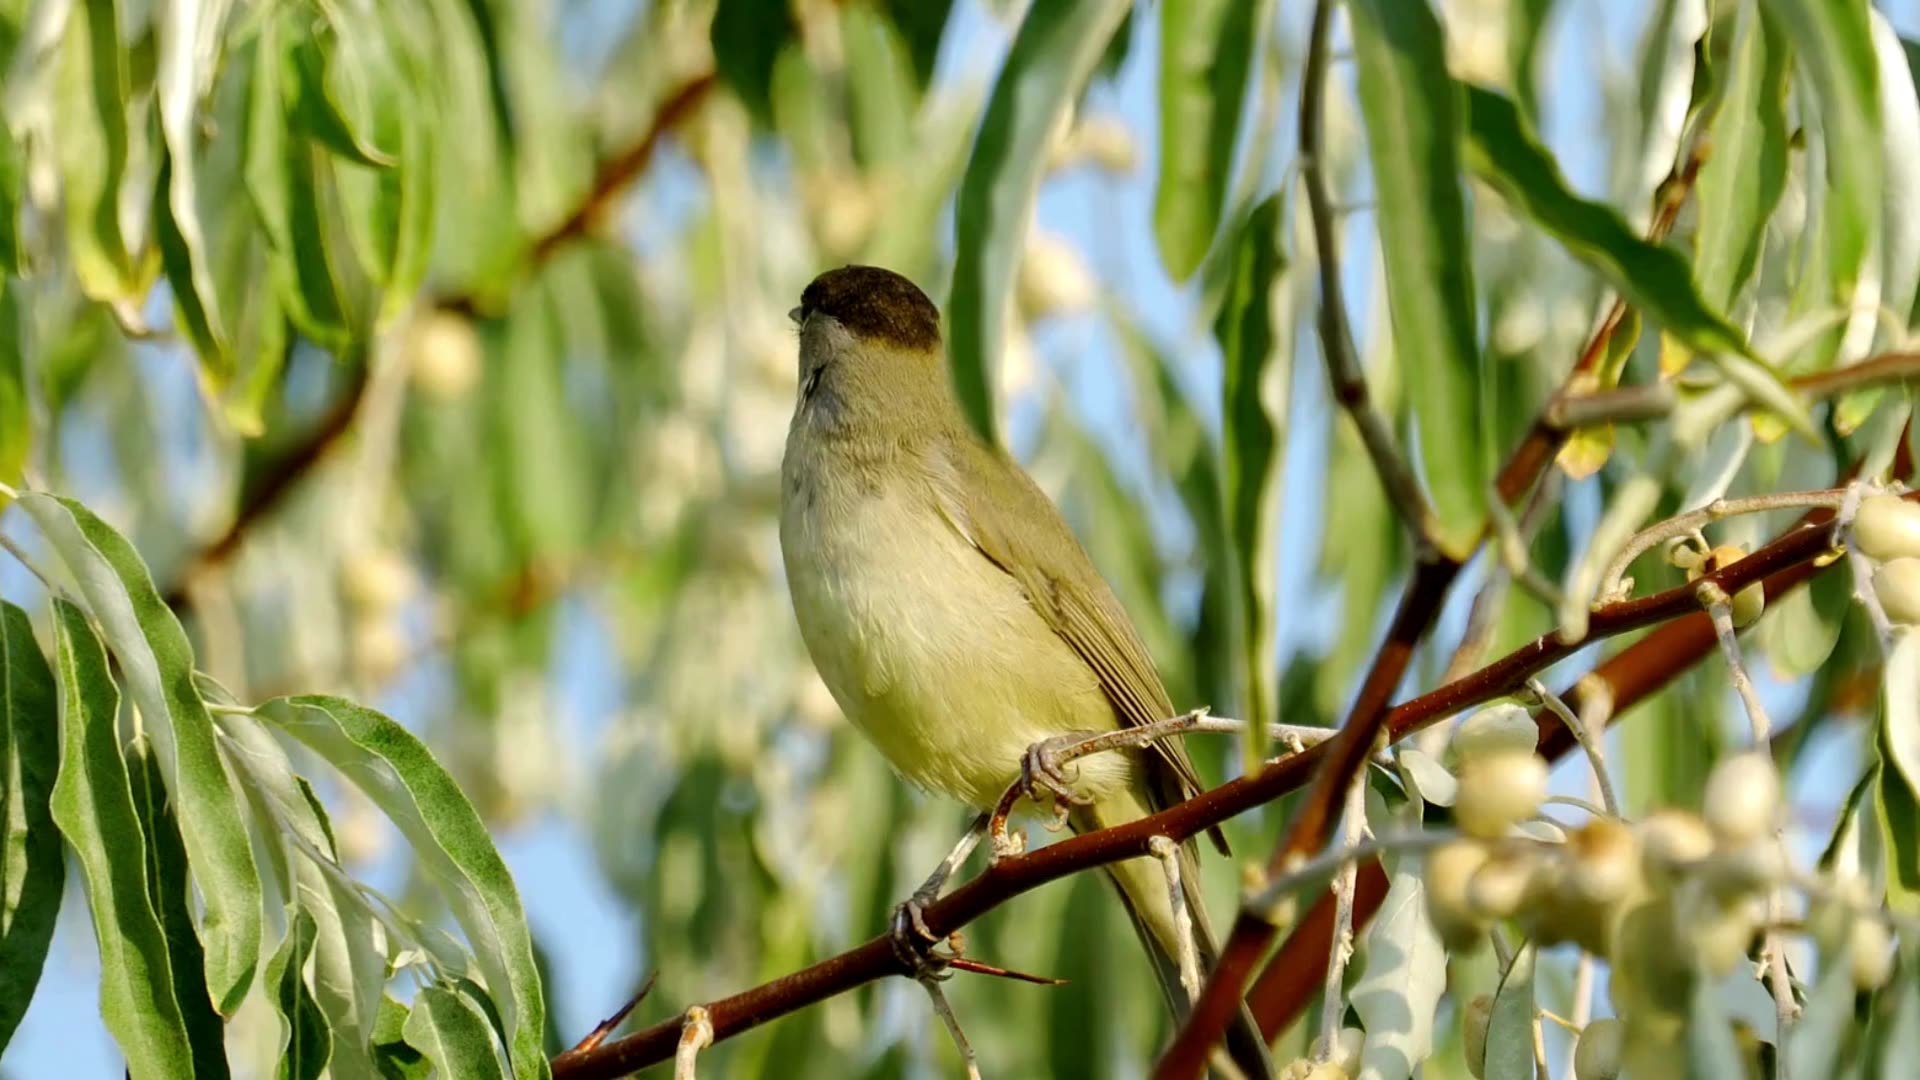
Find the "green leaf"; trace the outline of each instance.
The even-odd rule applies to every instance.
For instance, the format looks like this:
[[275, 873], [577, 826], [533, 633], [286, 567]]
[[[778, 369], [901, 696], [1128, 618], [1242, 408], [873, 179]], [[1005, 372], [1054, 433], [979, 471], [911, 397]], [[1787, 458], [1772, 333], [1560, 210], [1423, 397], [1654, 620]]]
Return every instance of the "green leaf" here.
[[1914, 961], [1920, 954], [1909, 942], [1902, 951], [1901, 966], [1893, 988], [1894, 1001], [1888, 1023], [1875, 1025], [1880, 1032], [1879, 1076], [1896, 1076], [1920, 1059], [1920, 979], [1914, 969]]
[[303, 977], [303, 970], [313, 950], [317, 933], [314, 919], [306, 911], [295, 906], [289, 908], [288, 930], [282, 944], [269, 961], [264, 980], [287, 1031], [276, 1076], [281, 1080], [316, 1080], [326, 1068], [331, 1054], [331, 1037], [326, 1018]]
[[1516, 952], [1495, 996], [1486, 1036], [1484, 1080], [1534, 1080], [1533, 1032], [1536, 1009], [1534, 981], [1536, 949], [1528, 942]]
[[320, 696], [281, 698], [261, 706], [257, 712], [320, 755], [362, 789], [407, 837], [420, 868], [443, 889], [452, 912], [472, 946], [490, 993], [506, 1024], [509, 1055], [516, 1078], [547, 1076], [541, 1041], [544, 1005], [525, 919], [516, 888], [471, 803], [418, 739], [384, 715], [340, 699]]
[[1852, 982], [1850, 967], [1844, 956], [1822, 953], [1819, 977], [1808, 993], [1803, 1014], [1793, 1026], [1785, 1045], [1786, 1068], [1782, 1071], [1791, 1076], [1826, 1077], [1839, 1075], [1835, 1067], [1843, 1060], [1842, 1051], [1859, 1035], [1854, 1013], [1855, 988]]
[[0, 110], [0, 273], [9, 275], [19, 273], [23, 270], [22, 246], [19, 230], [19, 212], [25, 196], [25, 172], [20, 149], [12, 134], [12, 128], [4, 113]]
[[771, 89], [774, 64], [782, 46], [794, 33], [790, 4], [785, 0], [717, 0], [709, 30], [717, 73], [761, 124], [771, 124]]
[[440, 986], [428, 986], [421, 991], [405, 1021], [406, 1041], [433, 1062], [440, 1076], [477, 1080], [503, 1077], [486, 1017], [465, 996]]
[[159, 57], [155, 88], [166, 151], [156, 195], [155, 224], [160, 255], [180, 319], [214, 384], [223, 386], [234, 372], [209, 264], [208, 248], [200, 216], [195, 157], [196, 116], [202, 84], [210, 82], [212, 73], [202, 69], [203, 59], [211, 61], [215, 52], [205, 45], [219, 30], [204, 23], [210, 16], [217, 21], [223, 9], [197, 0], [168, 0], [158, 12]]
[[1154, 209], [1154, 231], [1163, 263], [1174, 281], [1185, 281], [1198, 268], [1218, 229], [1228, 189], [1242, 107], [1258, 47], [1267, 28], [1270, 3], [1251, 0], [1162, 0], [1159, 85], [1161, 143]]
[[247, 121], [246, 189], [275, 255], [273, 277], [289, 318], [307, 335], [327, 347], [339, 346], [349, 338], [335, 275], [328, 261], [325, 237], [320, 233], [313, 186], [318, 181], [314, 162], [304, 139], [289, 137], [280, 71], [292, 62], [286, 42], [285, 18], [276, 9], [260, 20], [257, 60]]
[[1882, 685], [1881, 724], [1884, 753], [1905, 779], [1910, 790], [1920, 790], [1920, 633], [1901, 632], [1885, 662]]
[[102, 644], [80, 609], [58, 598], [54, 600], [57, 676], [62, 747], [60, 772], [52, 794], [52, 817], [76, 855], [84, 881], [101, 961], [100, 1006], [103, 1021], [124, 1055], [132, 1080], [168, 1080], [193, 1076], [193, 1058], [186, 1028], [173, 995], [167, 943], [149, 897], [144, 840], [116, 730], [118, 699]]
[[1574, 195], [1549, 152], [1541, 145], [1509, 98], [1470, 85], [1465, 89], [1469, 119], [1468, 158], [1473, 168], [1590, 267], [1602, 274], [1634, 307], [1658, 321], [1669, 334], [1710, 359], [1759, 403], [1791, 420], [1809, 435], [1815, 431], [1805, 405], [1767, 366], [1757, 363], [1744, 336], [1701, 298], [1686, 260], [1676, 251], [1641, 238], [1610, 208]]
[[1707, 131], [1713, 149], [1701, 167], [1696, 190], [1699, 223], [1695, 235], [1695, 273], [1702, 300], [1714, 311], [1727, 311], [1755, 271], [1763, 245], [1765, 224], [1771, 217], [1786, 186], [1788, 152], [1786, 102], [1790, 48], [1772, 23], [1753, 5], [1739, 5], [1727, 95]]
[[918, 88], [923, 90], [932, 76], [940, 44], [952, 5], [952, 0], [880, 0], [880, 6], [890, 17], [907, 46]]
[[263, 915], [261, 889], [236, 791], [216, 748], [212, 720], [194, 684], [192, 651], [184, 631], [155, 588], [149, 572], [129, 543], [83, 506], [70, 500], [35, 492], [23, 495], [20, 501], [72, 575], [119, 662], [132, 699], [140, 713], [178, 813], [188, 855], [205, 908], [199, 935], [206, 948], [206, 978], [219, 1013], [231, 1016], [252, 981], [258, 958]]
[[[389, 168], [396, 163], [392, 155], [378, 146], [358, 126], [336, 88], [338, 82], [352, 87], [348, 94], [364, 89], [354, 83], [360, 73], [338, 63], [347, 47], [330, 29], [327, 33], [297, 35], [291, 49], [292, 66], [285, 81], [289, 118], [295, 128], [347, 161], [371, 168]], [[332, 52], [323, 50], [321, 37], [327, 38]]]
[[1719, 999], [1719, 986], [1713, 979], [1695, 978], [1685, 1035], [1688, 1075], [1699, 1077], [1735, 1077], [1747, 1075], [1732, 1028]]
[[[17, 488], [21, 483], [32, 446], [31, 414], [27, 390], [23, 335], [26, 312], [21, 303], [21, 282], [0, 276], [0, 482]], [[0, 510], [10, 503], [10, 497], [0, 494]]]
[[1793, 680], [1816, 672], [1830, 657], [1839, 641], [1844, 622], [1852, 609], [1851, 584], [1846, 574], [1831, 573], [1818, 575], [1805, 586], [1769, 600], [1761, 621], [1754, 632], [1761, 642], [1773, 671], [1782, 679]]
[[373, 1048], [379, 1076], [384, 1080], [427, 1080], [432, 1074], [432, 1063], [418, 1050], [406, 1043], [404, 1029], [410, 1012], [406, 1007], [390, 997], [381, 1000]]
[[1539, 113], [1536, 66], [1540, 50], [1539, 45], [1557, 0], [1521, 0], [1508, 22], [1507, 51], [1508, 65], [1515, 97], [1530, 120], [1537, 122]]
[[1061, 0], [1031, 7], [1023, 19], [995, 85], [956, 199], [954, 272], [947, 313], [953, 382], [962, 408], [978, 435], [993, 443], [996, 427], [993, 376], [1004, 335], [1008, 301], [1026, 227], [1045, 167], [1047, 143], [1059, 119], [1089, 77], [1109, 39], [1131, 6], [1126, 0]]
[[1388, 1080], [1403, 1080], [1432, 1053], [1434, 1020], [1446, 985], [1446, 952], [1427, 914], [1420, 861], [1402, 858], [1392, 871], [1390, 888], [1366, 933], [1365, 971], [1352, 987], [1348, 998], [1366, 1033], [1362, 1063], [1364, 1074]]
[[223, 712], [215, 718], [232, 747], [229, 757], [264, 831], [276, 840], [269, 850], [284, 853], [277, 866], [282, 894], [300, 897], [301, 915], [314, 925], [311, 966], [313, 994], [331, 1039], [330, 1074], [337, 1080], [369, 1080], [378, 1075], [372, 1047], [388, 966], [387, 956], [374, 937], [376, 916], [356, 884], [338, 864], [337, 850], [327, 814], [305, 779], [295, 775], [284, 750], [262, 724], [251, 716]]
[[1227, 523], [1232, 545], [1244, 699], [1249, 735], [1244, 744], [1250, 773], [1266, 758], [1266, 726], [1274, 717], [1272, 670], [1276, 649], [1272, 634], [1277, 552], [1272, 531], [1279, 511], [1278, 426], [1284, 422], [1290, 366], [1285, 360], [1269, 369], [1270, 363], [1287, 344], [1275, 324], [1272, 296], [1286, 265], [1283, 249], [1281, 196], [1275, 195], [1259, 204], [1236, 239], [1235, 270], [1214, 329], [1223, 353], [1223, 431]]
[[1476, 340], [1475, 296], [1459, 159], [1461, 116], [1458, 85], [1447, 76], [1444, 35], [1427, 0], [1357, 0], [1349, 5], [1360, 98], [1377, 195], [1380, 236], [1394, 337], [1419, 434], [1419, 455], [1438, 521], [1439, 543], [1448, 555], [1462, 560], [1475, 545], [1485, 523], [1485, 500], [1494, 465], [1477, 409], [1484, 362]]
[[224, 1080], [229, 1074], [224, 1048], [223, 1022], [213, 1007], [205, 974], [205, 957], [194, 924], [194, 892], [179, 824], [150, 743], [136, 738], [124, 749], [135, 810], [145, 837], [149, 896], [167, 944], [171, 990], [187, 1031], [196, 1077], [206, 1080]]
[[1876, 791], [1876, 808], [1888, 873], [1887, 899], [1890, 909], [1909, 916], [1920, 915], [1920, 798], [1904, 773], [1892, 762], [1887, 733], [1883, 724], [1876, 740], [1880, 761]]
[[63, 848], [53, 818], [50, 802], [59, 767], [58, 712], [52, 673], [35, 640], [28, 613], [12, 604], [0, 602], [0, 1051], [5, 1048], [33, 998], [55, 926], [64, 882]]
[[[1818, 230], [1824, 237], [1824, 248], [1800, 276], [1813, 285], [1796, 293], [1796, 312], [1852, 309], [1862, 268], [1879, 221], [1882, 187], [1877, 69], [1865, 0], [1763, 0], [1762, 9], [1779, 21], [1809, 76], [1817, 109], [1804, 111], [1816, 117], [1821, 132], [1824, 188], [1820, 202]], [[1830, 366], [1840, 339], [1837, 327], [1788, 365], [1795, 370]]]
[[116, 0], [87, 0], [72, 5], [66, 30], [56, 102], [62, 198], [66, 213], [68, 253], [75, 276], [88, 296], [106, 301], [135, 299], [145, 290], [131, 250], [120, 220], [120, 194], [127, 177], [129, 152], [127, 52], [120, 43]]
[[914, 149], [916, 107], [919, 98], [906, 46], [886, 19], [867, 5], [849, 5], [840, 10], [841, 38], [847, 55], [845, 73], [849, 113], [848, 125], [859, 164], [868, 170], [897, 163]]

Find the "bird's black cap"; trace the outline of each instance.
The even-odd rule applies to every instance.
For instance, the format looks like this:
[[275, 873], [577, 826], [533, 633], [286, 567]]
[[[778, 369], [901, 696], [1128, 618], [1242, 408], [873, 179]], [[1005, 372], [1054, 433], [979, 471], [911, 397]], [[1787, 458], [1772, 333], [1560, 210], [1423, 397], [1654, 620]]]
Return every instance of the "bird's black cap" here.
[[919, 287], [902, 275], [880, 267], [849, 265], [820, 274], [804, 289], [797, 317], [803, 319], [808, 314], [817, 313], [833, 317], [855, 336], [918, 350], [936, 348], [940, 341], [940, 319], [938, 309]]

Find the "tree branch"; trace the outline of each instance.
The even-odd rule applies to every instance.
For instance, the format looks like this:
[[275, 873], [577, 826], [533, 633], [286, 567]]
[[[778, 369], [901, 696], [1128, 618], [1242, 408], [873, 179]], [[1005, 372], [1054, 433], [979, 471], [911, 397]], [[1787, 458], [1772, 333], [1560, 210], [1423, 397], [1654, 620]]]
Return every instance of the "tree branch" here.
[[[1270, 764], [1258, 773], [1231, 781], [1168, 809], [1121, 826], [1070, 837], [1033, 852], [1003, 859], [923, 911], [927, 925], [936, 936], [949, 934], [1020, 894], [1068, 875], [1121, 860], [1150, 855], [1154, 835], [1181, 841], [1239, 814], [1300, 789], [1332, 771], [1325, 765], [1342, 740], [1338, 737]], [[1549, 632], [1469, 676], [1381, 712], [1390, 738], [1397, 739], [1470, 706], [1521, 691], [1530, 677], [1597, 640], [1664, 623], [1665, 627], [1596, 670], [1607, 672], [1633, 661], [1636, 667], [1610, 675], [1618, 702], [1636, 702], [1685, 668], [1670, 647], [1648, 645], [1676, 627], [1707, 622], [1694, 595], [1697, 582], [1595, 610], [1588, 641], [1568, 647]], [[716, 1042], [878, 978], [909, 974], [884, 933], [846, 952], [760, 986], [705, 1004]], [[1763, 579], [1772, 597], [1812, 574], [1814, 559], [1826, 551], [1826, 529], [1805, 521], [1772, 543], [1705, 577], [1730, 594]], [[616, 1077], [671, 1058], [680, 1038], [679, 1016], [586, 1052], [562, 1054], [552, 1062], [557, 1080]], [[1543, 710], [1543, 752], [1564, 753], [1573, 743], [1555, 747], [1551, 733], [1565, 730]], [[1370, 875], [1363, 868], [1355, 915], [1378, 905], [1367, 903]], [[1578, 686], [1562, 697], [1577, 710]], [[1713, 645], [1711, 626], [1701, 653]], [[1278, 1000], [1278, 990], [1260, 1000]]]

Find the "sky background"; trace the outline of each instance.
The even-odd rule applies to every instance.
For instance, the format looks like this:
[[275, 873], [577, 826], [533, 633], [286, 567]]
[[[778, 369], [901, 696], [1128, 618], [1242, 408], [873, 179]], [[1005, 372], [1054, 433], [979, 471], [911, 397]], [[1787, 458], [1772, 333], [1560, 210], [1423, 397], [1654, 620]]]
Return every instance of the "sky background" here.
[[[581, 821], [562, 810], [497, 838], [522, 892], [530, 923], [551, 958], [551, 997], [560, 1031], [568, 1040], [582, 1034], [624, 998], [647, 958], [627, 951], [638, 917], [607, 887]], [[1146, 167], [1123, 179], [1080, 169], [1063, 174], [1042, 190], [1037, 226], [1069, 239], [1108, 288], [1141, 302], [1135, 313], [1158, 341], [1214, 358], [1197, 368], [1201, 378], [1215, 380], [1195, 400], [1217, 403], [1218, 362], [1208, 328], [1196, 319], [1192, 293], [1168, 283], [1152, 243], [1152, 170]], [[1561, 2], [1539, 64], [1545, 137], [1577, 190], [1605, 198], [1610, 180], [1601, 123], [1603, 86], [1631, 79], [1646, 0]], [[34, 1002], [0, 1064], [6, 1077], [107, 1077], [119, 1075], [120, 1060], [98, 1017], [98, 964], [84, 905], [71, 878], [56, 937]], [[588, 604], [567, 603], [554, 672], [563, 745], [576, 750], [575, 775], [587, 775], [606, 720], [620, 709], [625, 688], [613, 647]], [[1311, 583], [1326, 470], [1319, 451], [1286, 455], [1279, 591], [1282, 596], [1317, 596], [1319, 603], [1281, 605], [1278, 630], [1281, 655], [1318, 644], [1315, 629], [1331, 596]], [[1131, 415], [1120, 392], [1097, 372], [1111, 370], [1113, 345], [1097, 321], [1068, 319], [1037, 333], [1036, 346], [1045, 365], [1070, 388], [1079, 411], [1121, 462], [1144, 460], [1117, 419]], [[1086, 110], [1120, 117], [1140, 141], [1142, 162], [1155, 161], [1157, 37], [1155, 18], [1139, 18], [1133, 45], [1118, 79], [1091, 92]], [[970, 0], [961, 0], [943, 44], [937, 79], [986, 84], [1003, 58], [1010, 31]], [[701, 205], [700, 181], [684, 159], [667, 154], [637, 194], [636, 230], [673, 230]], [[1798, 786], [1806, 845], [1843, 791], [1854, 757], [1850, 743], [1837, 739], [1816, 747]], [[1324, 445], [1331, 409], [1318, 362], [1296, 364], [1289, 439], [1308, 451]], [[443, 686], [445, 673], [427, 669], [374, 704], [411, 726]], [[1349, 300], [1356, 314], [1368, 308], [1372, 267], [1366, 245], [1348, 242], [1345, 268]], [[562, 4], [563, 40], [580, 49], [597, 39], [593, 26], [611, 4]], [[1903, 35], [1920, 34], [1920, 2], [1881, 4]], [[17, 566], [0, 560], [0, 595], [23, 601], [34, 593]], [[383, 888], [401, 880], [406, 848], [398, 844], [370, 879]], [[1289, 42], [1301, 41], [1310, 4], [1278, 4]], [[1577, 760], [1560, 769], [1555, 786], [1570, 793], [1585, 790], [1583, 766]], [[1281, 165], [1291, 146], [1291, 86], [1274, 164]], [[181, 408], [200, 407], [189, 381], [176, 379]], [[1768, 691], [1786, 716], [1792, 697], [1775, 686]], [[1013, 425], [1016, 449], [1033, 434]], [[1449, 612], [1457, 628], [1464, 612]]]

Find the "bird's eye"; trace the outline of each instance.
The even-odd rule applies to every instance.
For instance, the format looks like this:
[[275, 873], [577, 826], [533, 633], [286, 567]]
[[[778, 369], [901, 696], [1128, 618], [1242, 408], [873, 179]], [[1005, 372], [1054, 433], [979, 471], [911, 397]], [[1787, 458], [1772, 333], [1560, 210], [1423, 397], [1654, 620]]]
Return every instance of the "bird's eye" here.
[[799, 325], [804, 322], [806, 314], [804, 307], [800, 306], [796, 306], [790, 310], [788, 314], [789, 318], [794, 324]]

